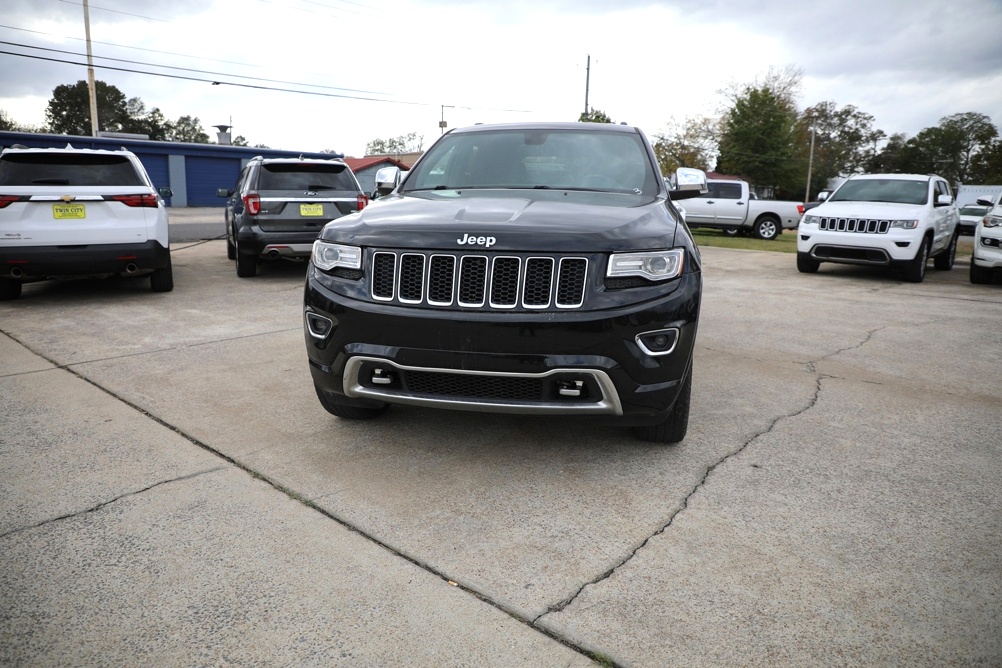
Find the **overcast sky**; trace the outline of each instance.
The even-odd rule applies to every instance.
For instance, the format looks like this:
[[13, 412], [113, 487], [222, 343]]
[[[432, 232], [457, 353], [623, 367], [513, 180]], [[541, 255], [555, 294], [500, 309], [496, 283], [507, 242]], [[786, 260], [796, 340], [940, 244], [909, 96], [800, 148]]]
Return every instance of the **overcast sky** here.
[[[90, 28], [97, 78], [162, 111], [168, 119], [195, 115], [214, 139], [216, 124], [232, 124], [234, 134], [273, 148], [310, 151], [332, 149], [360, 157], [369, 141], [417, 132], [426, 147], [439, 136], [442, 116], [451, 128], [481, 122], [576, 120], [587, 103], [618, 121], [640, 126], [651, 137], [689, 116], [718, 114], [725, 101], [719, 92], [793, 65], [803, 72], [800, 109], [828, 100], [869, 113], [887, 134], [902, 132], [910, 136], [954, 113], [977, 111], [1002, 125], [1002, 0], [847, 0], [815, 2], [800, 0], [676, 0], [669, 2], [586, 0], [449, 1], [435, 0], [90, 0]], [[82, 0], [0, 0], [0, 108], [20, 124], [41, 124], [54, 87], [87, 79], [86, 66], [38, 59], [87, 62]]]

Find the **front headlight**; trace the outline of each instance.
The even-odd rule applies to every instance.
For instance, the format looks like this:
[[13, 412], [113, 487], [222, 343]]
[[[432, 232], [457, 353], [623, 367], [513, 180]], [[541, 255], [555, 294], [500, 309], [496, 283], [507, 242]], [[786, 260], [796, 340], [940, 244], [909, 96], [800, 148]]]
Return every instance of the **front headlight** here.
[[983, 226], [987, 228], [1002, 227], [1002, 217], [990, 216], [986, 216], [982, 222]]
[[684, 250], [680, 249], [671, 250], [614, 254], [610, 257], [606, 277], [640, 276], [655, 281], [660, 281], [675, 278], [682, 273], [684, 262]]
[[918, 228], [919, 220], [891, 220], [890, 223], [890, 228], [913, 229]]
[[808, 225], [815, 225], [819, 224], [819, 216], [813, 215], [806, 215], [801, 219], [801, 224]]
[[352, 269], [361, 269], [361, 249], [357, 247], [338, 244], [317, 240], [313, 246], [311, 261], [318, 269], [329, 271], [337, 267], [342, 267]]

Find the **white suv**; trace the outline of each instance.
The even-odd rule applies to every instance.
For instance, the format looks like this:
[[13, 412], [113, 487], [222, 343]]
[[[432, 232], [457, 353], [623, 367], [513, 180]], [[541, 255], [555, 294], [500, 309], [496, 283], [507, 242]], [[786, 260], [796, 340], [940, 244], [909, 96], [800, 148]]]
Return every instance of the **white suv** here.
[[981, 221], [975, 227], [973, 252], [970, 271], [970, 282], [976, 284], [991, 284], [993, 272], [997, 270], [1002, 270], [1002, 195], [996, 195], [993, 199], [979, 198], [977, 203], [990, 207]]
[[139, 159], [129, 151], [75, 149], [69, 146], [62, 149], [36, 149], [17, 146], [0, 151], [0, 300], [11, 300], [20, 296], [23, 283], [58, 277], [108, 275], [149, 275], [153, 292], [172, 291], [173, 282], [168, 235], [168, 218], [163, 197], [172, 195], [169, 188], [155, 189]]
[[804, 215], [799, 224], [797, 263], [798, 270], [805, 273], [815, 273], [822, 262], [883, 266], [904, 270], [905, 281], [920, 282], [924, 279], [927, 260], [934, 256], [936, 269], [947, 270], [953, 268], [958, 238], [959, 212], [946, 179], [933, 175], [897, 174], [872, 174], [851, 176], [821, 204]]

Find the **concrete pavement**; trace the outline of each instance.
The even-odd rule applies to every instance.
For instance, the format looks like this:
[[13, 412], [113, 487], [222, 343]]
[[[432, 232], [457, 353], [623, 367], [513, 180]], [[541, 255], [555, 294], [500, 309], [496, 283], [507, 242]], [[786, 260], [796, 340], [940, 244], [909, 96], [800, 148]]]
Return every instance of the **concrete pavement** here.
[[624, 430], [551, 419], [396, 409], [377, 422], [344, 422], [327, 415], [312, 395], [300, 325], [301, 265], [267, 265], [256, 279], [238, 280], [221, 241], [174, 245], [175, 292], [154, 295], [145, 281], [86, 281], [27, 286], [21, 300], [0, 305], [0, 453], [5, 463], [0, 482], [0, 662], [4, 665], [219, 665], [484, 666], [589, 665], [594, 659], [618, 666], [1002, 665], [1002, 489], [997, 416], [1002, 403], [1002, 287], [969, 285], [964, 266], [912, 286], [881, 272], [825, 265], [818, 275], [799, 276], [789, 255], [705, 248], [705, 284], [689, 437], [673, 449], [638, 443]]

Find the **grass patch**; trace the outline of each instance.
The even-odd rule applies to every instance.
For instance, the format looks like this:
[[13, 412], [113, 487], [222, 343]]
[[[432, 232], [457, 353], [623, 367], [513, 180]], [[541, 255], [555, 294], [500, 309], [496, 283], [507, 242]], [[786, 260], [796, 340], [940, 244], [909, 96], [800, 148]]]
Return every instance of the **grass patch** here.
[[723, 231], [714, 229], [698, 229], [691, 229], [698, 246], [702, 247], [707, 246], [792, 253], [797, 253], [797, 239], [796, 230], [785, 230], [773, 240], [763, 240], [749, 236], [726, 236]]

